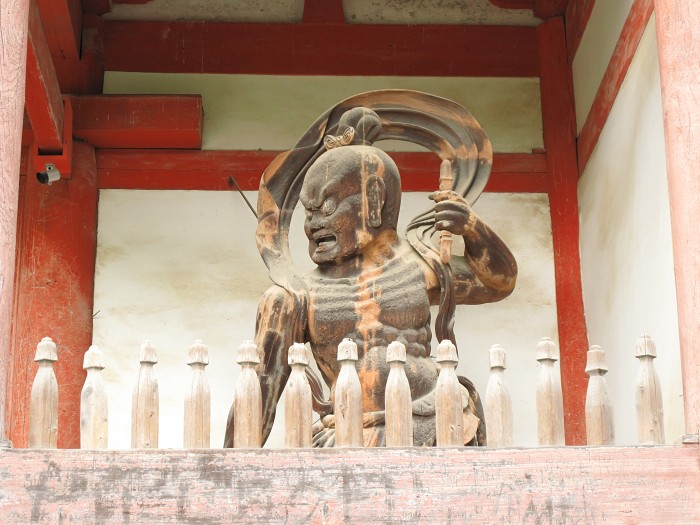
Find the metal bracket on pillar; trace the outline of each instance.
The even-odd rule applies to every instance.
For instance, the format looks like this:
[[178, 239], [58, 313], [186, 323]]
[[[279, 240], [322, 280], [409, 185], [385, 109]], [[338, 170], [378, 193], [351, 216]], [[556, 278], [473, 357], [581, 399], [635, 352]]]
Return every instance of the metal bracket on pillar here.
[[73, 129], [73, 114], [70, 97], [62, 97], [64, 107], [63, 130], [63, 145], [61, 153], [44, 154], [40, 152], [36, 139], [32, 145], [33, 165], [36, 170], [36, 176], [38, 181], [42, 184], [50, 184], [62, 178], [67, 179], [71, 178], [73, 143], [72, 131]]

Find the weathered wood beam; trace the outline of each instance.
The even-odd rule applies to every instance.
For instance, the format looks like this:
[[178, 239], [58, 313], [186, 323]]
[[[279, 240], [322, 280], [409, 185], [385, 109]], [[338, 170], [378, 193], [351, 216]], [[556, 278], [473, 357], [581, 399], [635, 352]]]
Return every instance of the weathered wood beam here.
[[176, 520], [182, 523], [405, 523], [653, 523], [657, 525], [700, 522], [700, 446], [672, 447], [622, 447], [522, 449], [422, 448], [232, 450], [89, 451], [85, 450], [9, 450], [0, 455], [0, 512], [6, 525], [33, 523], [60, 517], [71, 523], [164, 523]]
[[103, 25], [105, 70], [145, 72], [250, 74], [305, 75], [456, 76], [535, 77], [539, 74], [534, 27], [441, 25], [408, 26], [400, 25], [310, 24], [247, 24], [200, 22], [107, 21]]
[[60, 88], [36, 3], [31, 1], [29, 11], [25, 106], [31, 125], [35, 142], [40, 153], [58, 154], [62, 152], [63, 142], [63, 131], [64, 111]]
[[634, 0], [610, 60], [600, 84], [588, 115], [579, 135], [578, 144], [578, 165], [579, 175], [582, 175], [601, 134], [636, 51], [638, 45], [647, 26], [654, 8], [654, 0]]
[[99, 148], [200, 148], [202, 133], [202, 106], [201, 97], [197, 95], [141, 95], [134, 96], [107, 95], [95, 96], [71, 97], [74, 114], [73, 134]]
[[80, 0], [35, 0], [40, 13], [47, 41], [55, 59], [80, 60], [82, 24], [82, 6]]
[[573, 61], [590, 18], [593, 8], [595, 4], [595, 0], [570, 0], [565, 13], [567, 48], [570, 63], [574, 62]]
[[491, 4], [501, 8], [508, 9], [533, 9], [534, 7], [535, 0], [489, 0]]
[[489, 0], [491, 4], [506, 9], [528, 9], [533, 10], [534, 15], [540, 18], [545, 19], [556, 16], [560, 16], [564, 14], [569, 0]]
[[111, 12], [112, 6], [112, 0], [82, 0], [82, 4], [83, 12], [89, 14], [100, 16], [107, 13]]
[[577, 187], [578, 175], [576, 156], [576, 120], [573, 103], [573, 88], [572, 75], [566, 48], [563, 16], [547, 20], [537, 28], [541, 67], [540, 79], [544, 144], [547, 154], [548, 177], [554, 260], [558, 327], [561, 361], [562, 390], [564, 405], [564, 418], [567, 444], [576, 445], [585, 444], [586, 435], [585, 431], [584, 404], [588, 378], [584, 372], [588, 345], [581, 284]]
[[563, 16], [566, 10], [569, 0], [534, 0], [533, 11], [534, 15], [545, 20], [554, 17]]
[[[189, 151], [145, 150], [99, 150], [97, 156], [100, 189], [223, 190], [235, 189], [234, 180], [242, 190], [257, 190], [264, 170], [280, 152], [274, 151]], [[494, 163], [491, 177], [485, 191], [490, 192], [547, 192], [546, 159], [544, 154], [496, 154], [494, 156]], [[440, 159], [432, 153], [413, 152], [389, 153], [396, 162], [401, 173], [403, 191], [434, 191], [438, 186]]]
[[63, 94], [83, 95], [88, 94], [98, 94], [102, 92], [104, 72], [102, 53], [102, 43], [99, 29], [101, 25], [101, 19], [98, 15], [85, 14], [83, 18], [83, 27], [80, 58], [78, 61], [61, 57], [54, 56], [54, 62]]
[[104, 11], [106, 0], [86, 0], [87, 8], [84, 16], [81, 0], [36, 0], [56, 73], [63, 94], [84, 94], [101, 92], [103, 72], [101, 53], [101, 38], [98, 32], [100, 23], [99, 12]]
[[304, 7], [302, 23], [328, 23], [341, 24], [345, 23], [344, 11], [343, 10], [342, 0], [304, 0]]
[[[92, 96], [70, 97], [73, 114], [73, 135], [89, 142], [98, 148], [180, 148], [197, 149], [201, 148], [202, 132], [202, 102], [200, 95], [105, 95], [103, 96]], [[33, 132], [25, 123], [22, 139], [23, 146], [29, 146], [33, 140]]]

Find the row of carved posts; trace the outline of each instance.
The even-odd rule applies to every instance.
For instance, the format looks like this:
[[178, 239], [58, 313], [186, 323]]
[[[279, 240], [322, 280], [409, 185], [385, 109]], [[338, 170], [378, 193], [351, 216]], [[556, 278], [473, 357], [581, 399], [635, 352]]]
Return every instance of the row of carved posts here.
[[[58, 425], [58, 388], [52, 364], [58, 359], [55, 342], [45, 337], [38, 345], [35, 358], [38, 368], [31, 392], [29, 448], [56, 448]], [[262, 426], [262, 404], [260, 384], [255, 369], [260, 360], [256, 344], [246, 340], [239, 348], [237, 358], [241, 370], [235, 386], [234, 401], [235, 426], [234, 448], [257, 448], [261, 446]], [[338, 346], [338, 360], [341, 365], [334, 396], [336, 447], [362, 447], [362, 392], [355, 365], [358, 358], [357, 345], [347, 338]], [[456, 375], [457, 351], [452, 342], [444, 341], [438, 345], [436, 360], [440, 369], [436, 389], [436, 444], [440, 447], [463, 446], [462, 388]], [[657, 352], [650, 336], [644, 335], [637, 339], [635, 356], [640, 360], [635, 388], [638, 438], [641, 444], [664, 443], [663, 412], [660, 386], [653, 362]], [[557, 359], [556, 345], [545, 337], [537, 346], [537, 360], [541, 363], [536, 392], [538, 443], [543, 446], [564, 445], [563, 407], [560, 378], [554, 366]], [[288, 359], [292, 369], [285, 392], [285, 443], [288, 448], [310, 448], [312, 441], [312, 394], [305, 370], [309, 363], [305, 345], [296, 342], [289, 350]], [[386, 356], [390, 369], [385, 392], [386, 445], [392, 447], [413, 446], [413, 435], [410, 387], [405, 373], [406, 349], [400, 342], [393, 342], [387, 348]], [[105, 366], [103, 353], [95, 346], [91, 346], [83, 358], [87, 376], [82, 392], [80, 414], [81, 449], [107, 449], [108, 404], [101, 372]], [[204, 369], [208, 362], [208, 349], [199, 339], [188, 350], [187, 359], [192, 371], [190, 385], [184, 400], [184, 448], [210, 448], [210, 389]], [[132, 398], [132, 448], [158, 448], [159, 393], [153, 367], [158, 361], [156, 349], [146, 340], [141, 348], [139, 377]], [[490, 374], [484, 403], [489, 446], [495, 448], [514, 446], [512, 403], [506, 379], [506, 352], [498, 344], [490, 348]], [[613, 412], [605, 376], [607, 369], [604, 351], [597, 345], [589, 349], [586, 369], [589, 379], [586, 401], [587, 444], [592, 445], [608, 445], [614, 442]]]

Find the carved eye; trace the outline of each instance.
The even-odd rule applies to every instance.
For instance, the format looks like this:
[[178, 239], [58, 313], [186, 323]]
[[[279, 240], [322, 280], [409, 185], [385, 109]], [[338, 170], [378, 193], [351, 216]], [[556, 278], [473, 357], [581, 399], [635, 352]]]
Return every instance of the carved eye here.
[[331, 198], [327, 198], [323, 203], [321, 207], [321, 212], [324, 216], [328, 216], [332, 214], [336, 209], [337, 205], [335, 199]]

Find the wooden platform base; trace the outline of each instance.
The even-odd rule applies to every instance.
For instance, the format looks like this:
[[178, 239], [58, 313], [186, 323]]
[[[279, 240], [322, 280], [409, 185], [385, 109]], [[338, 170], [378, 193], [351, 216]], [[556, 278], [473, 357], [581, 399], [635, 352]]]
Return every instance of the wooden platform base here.
[[50, 523], [358, 523], [668, 523], [679, 524], [700, 523], [700, 446], [686, 445], [673, 447], [559, 448], [503, 450], [469, 449], [223, 450], [85, 451], [0, 450], [0, 515], [3, 524]]

